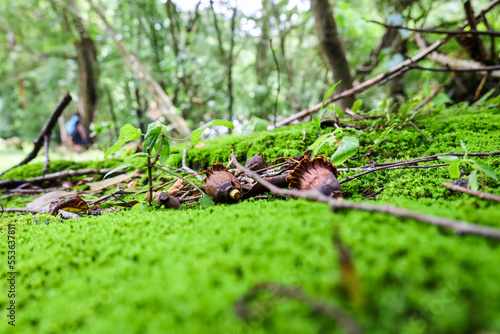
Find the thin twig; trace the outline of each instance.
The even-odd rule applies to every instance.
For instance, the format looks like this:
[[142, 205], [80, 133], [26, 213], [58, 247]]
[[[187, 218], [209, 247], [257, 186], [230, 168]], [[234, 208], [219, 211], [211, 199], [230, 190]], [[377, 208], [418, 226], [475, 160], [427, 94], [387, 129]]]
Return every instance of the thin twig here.
[[274, 121], [273, 126], [276, 127], [277, 112], [278, 100], [278, 99], [280, 92], [281, 85], [280, 84], [280, 70], [278, 62], [276, 56], [273, 46], [272, 41], [272, 39], [270, 39], [270, 47], [277, 71], [277, 75], [278, 87], [276, 96], [275, 100], [274, 111]]
[[46, 134], [44, 137], [44, 145], [45, 161], [44, 166], [42, 171], [44, 173], [48, 172], [50, 168], [49, 151], [50, 138], [50, 134]]
[[500, 202], [500, 196], [496, 195], [490, 193], [477, 191], [462, 187], [459, 186], [455, 184], [447, 182], [441, 184], [441, 187], [442, 186], [450, 190], [451, 190], [464, 193], [478, 197], [482, 199], [486, 199], [491, 200], [496, 202]]
[[387, 24], [373, 20], [368, 20], [367, 22], [376, 24], [392, 29], [399, 29], [417, 32], [435, 34], [459, 35], [479, 35], [496, 36], [500, 37], [500, 31], [490, 30], [485, 31], [471, 30], [466, 31], [462, 30], [445, 30], [433, 29], [415, 28], [411, 28], [399, 25], [395, 25]]
[[282, 189], [265, 180], [258, 174], [244, 167], [237, 161], [236, 156], [232, 153], [233, 164], [242, 170], [249, 176], [268, 189], [274, 194], [278, 196], [287, 196], [306, 199], [311, 201], [327, 203], [330, 207], [332, 211], [341, 210], [359, 210], [363, 211], [383, 213], [404, 218], [409, 218], [424, 223], [437, 226], [450, 228], [458, 234], [469, 234], [483, 236], [498, 239], [500, 239], [500, 230], [488, 227], [457, 220], [452, 220], [447, 218], [434, 216], [420, 213], [400, 208], [390, 205], [374, 205], [370, 204], [353, 202], [345, 200], [338, 200], [330, 198], [317, 191], [306, 191]]
[[407, 124], [410, 124], [412, 126], [424, 136], [428, 141], [432, 141], [426, 134], [411, 121]]
[[449, 66], [443, 67], [427, 67], [416, 65], [412, 65], [408, 67], [411, 69], [415, 69], [427, 71], [442, 72], [490, 72], [498, 70], [500, 70], [500, 65], [482, 66], [467, 68], [454, 68]]
[[149, 191], [149, 195], [148, 202], [150, 207], [151, 205], [151, 203], [153, 199], [153, 195], [152, 176], [152, 169], [153, 165], [152, 165], [150, 156], [151, 152], [151, 151], [150, 147], [147, 147], [147, 154], [148, 152], [147, 159], [148, 177]]
[[[81, 176], [89, 174], [98, 174], [100, 175], [108, 173], [111, 169], [86, 169], [82, 170], [75, 170], [63, 171], [55, 173], [49, 174], [29, 179], [16, 179], [0, 180], [0, 188], [7, 188], [7, 187], [25, 183], [38, 183], [51, 180], [69, 178], [67, 177]], [[118, 171], [115, 173], [123, 173], [126, 171]]]
[[28, 163], [36, 157], [39, 151], [43, 145], [45, 136], [51, 133], [58, 119], [64, 110], [67, 106], [72, 100], [71, 96], [68, 92], [59, 102], [50, 116], [42, 128], [40, 132], [34, 142], [34, 146], [33, 150], [29, 153], [27, 157], [19, 163], [1, 173], [0, 172], [0, 176], [13, 169]]

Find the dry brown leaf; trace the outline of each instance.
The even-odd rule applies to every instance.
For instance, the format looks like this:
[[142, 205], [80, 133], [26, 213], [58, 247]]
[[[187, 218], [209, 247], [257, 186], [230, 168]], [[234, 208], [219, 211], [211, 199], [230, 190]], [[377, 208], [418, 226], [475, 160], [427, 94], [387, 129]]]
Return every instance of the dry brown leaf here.
[[196, 148], [200, 148], [205, 147], [211, 144], [209, 143], [199, 143], [194, 146]]
[[173, 196], [177, 195], [184, 187], [183, 184], [183, 180], [179, 178], [178, 178], [176, 182], [166, 191], [167, 194]]

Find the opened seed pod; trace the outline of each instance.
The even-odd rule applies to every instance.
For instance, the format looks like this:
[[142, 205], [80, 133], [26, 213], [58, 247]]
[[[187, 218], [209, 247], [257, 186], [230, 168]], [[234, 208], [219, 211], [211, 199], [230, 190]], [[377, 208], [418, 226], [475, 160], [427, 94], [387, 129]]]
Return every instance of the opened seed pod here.
[[242, 196], [242, 190], [241, 185], [234, 175], [227, 171], [224, 165], [220, 163], [216, 163], [204, 173], [207, 175], [206, 181], [206, 193], [213, 198], [216, 203], [233, 203], [239, 201]]
[[336, 166], [331, 163], [325, 156], [319, 156], [313, 159], [308, 156], [305, 156], [294, 170], [289, 172], [287, 179], [290, 189], [309, 190], [316, 190], [329, 197], [339, 198], [343, 197], [342, 189], [337, 179], [338, 173]]

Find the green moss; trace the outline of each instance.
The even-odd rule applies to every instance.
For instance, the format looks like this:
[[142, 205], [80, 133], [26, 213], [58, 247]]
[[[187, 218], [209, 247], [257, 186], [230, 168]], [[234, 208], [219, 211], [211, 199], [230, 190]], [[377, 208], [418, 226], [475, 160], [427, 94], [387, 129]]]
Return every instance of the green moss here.
[[[109, 159], [105, 160], [95, 161], [78, 162], [62, 160], [55, 160], [51, 161], [49, 171], [46, 173], [54, 173], [66, 170], [96, 169], [102, 169], [113, 168], [120, 164], [123, 161], [114, 159]], [[26, 179], [36, 177], [43, 175], [43, 167], [44, 163], [40, 162], [35, 163], [30, 163], [16, 168], [6, 173], [2, 177], [2, 179]]]
[[[60, 222], [57, 218], [44, 215], [36, 225], [32, 216], [4, 219], [0, 224], [0, 232], [5, 239], [7, 222], [16, 223], [18, 282], [17, 317], [16, 332], [31, 333], [135, 333], [158, 333], [166, 329], [174, 333], [337, 333], [342, 332], [329, 319], [315, 316], [303, 304], [274, 297], [260, 309], [259, 316], [248, 323], [235, 318], [233, 304], [256, 283], [270, 281], [301, 286], [309, 295], [345, 309], [355, 317], [366, 333], [467, 333], [500, 331], [499, 242], [476, 236], [456, 236], [448, 230], [386, 215], [361, 212], [331, 212], [326, 205], [298, 200], [249, 201], [234, 205], [219, 205], [203, 210], [194, 208], [177, 211], [161, 210], [136, 210]], [[385, 187], [374, 203], [387, 203], [417, 211], [500, 228], [500, 206], [495, 203], [445, 189], [439, 184], [451, 181], [446, 167], [426, 169], [387, 170], [365, 175], [342, 185], [346, 198], [357, 201]], [[498, 108], [459, 105], [414, 120], [431, 139], [431, 143], [411, 126], [393, 131], [369, 158], [347, 161], [348, 167], [366, 164], [368, 159], [389, 160], [412, 158], [451, 151], [462, 152], [460, 140], [464, 140], [470, 152], [497, 151], [500, 146], [500, 112]], [[310, 125], [299, 125], [251, 136], [229, 136], [209, 141], [210, 146], [188, 150], [188, 161], [193, 168], [205, 168], [215, 161], [226, 162], [232, 149], [241, 161], [262, 151], [267, 160], [302, 153], [318, 136]], [[353, 308], [341, 284], [338, 254], [330, 243], [334, 227], [339, 229], [344, 243], [350, 250], [364, 293], [365, 304], [361, 309]], [[173, 146], [174, 155], [168, 160], [171, 166], [179, 166], [184, 146]], [[500, 195], [500, 182], [486, 179], [486, 191]], [[500, 157], [480, 158], [494, 168], [499, 177]], [[375, 137], [362, 134], [359, 138], [365, 153]], [[0, 294], [0, 307], [5, 308], [8, 301], [6, 294]], [[0, 332], [15, 332], [3, 321]], [[323, 153], [329, 155], [334, 149], [325, 146]], [[6, 248], [0, 248], [1, 257], [6, 258]], [[355, 173], [343, 173], [342, 178]], [[5, 281], [5, 270], [0, 277]]]

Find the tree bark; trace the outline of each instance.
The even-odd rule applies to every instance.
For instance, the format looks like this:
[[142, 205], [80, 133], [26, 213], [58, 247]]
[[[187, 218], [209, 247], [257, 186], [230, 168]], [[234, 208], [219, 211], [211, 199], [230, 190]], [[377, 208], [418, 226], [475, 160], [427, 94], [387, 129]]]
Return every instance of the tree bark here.
[[[333, 73], [334, 82], [342, 81], [337, 87], [337, 92], [341, 92], [352, 88], [352, 79], [349, 67], [337, 29], [333, 14], [332, 8], [328, 0], [312, 0], [311, 5], [315, 20], [315, 24], [321, 49], [327, 59], [329, 68]], [[355, 100], [355, 96], [350, 96], [340, 101], [339, 106], [341, 109], [350, 108]]]
[[[97, 58], [97, 53], [94, 41], [90, 36], [81, 19], [77, 15], [71, 14], [72, 23], [80, 39], [74, 42], [77, 53], [78, 75], [78, 111], [81, 121], [86, 133], [89, 133], [90, 124], [92, 123], [98, 104], [98, 91], [99, 69]], [[69, 2], [72, 9], [76, 12], [78, 12], [76, 5], [75, 0], [70, 0]]]

